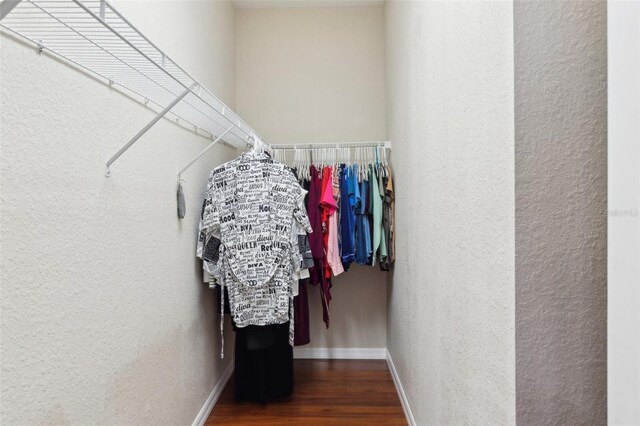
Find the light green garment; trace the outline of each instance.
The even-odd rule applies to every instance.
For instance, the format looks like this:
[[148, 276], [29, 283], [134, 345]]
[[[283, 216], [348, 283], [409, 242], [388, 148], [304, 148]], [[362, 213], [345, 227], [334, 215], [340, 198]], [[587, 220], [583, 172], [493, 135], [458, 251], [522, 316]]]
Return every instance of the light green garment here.
[[373, 211], [373, 228], [372, 251], [373, 251], [372, 258], [372, 266], [374, 266], [376, 262], [377, 251], [380, 247], [381, 243], [382, 217], [382, 198], [381, 200], [378, 184], [378, 179], [374, 167], [370, 164], [370, 182], [372, 198], [371, 203]]

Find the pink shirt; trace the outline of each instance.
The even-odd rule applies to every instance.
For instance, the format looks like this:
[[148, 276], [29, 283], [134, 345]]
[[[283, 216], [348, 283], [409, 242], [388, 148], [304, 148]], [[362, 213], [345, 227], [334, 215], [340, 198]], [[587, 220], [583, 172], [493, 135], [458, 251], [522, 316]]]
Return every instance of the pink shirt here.
[[[336, 176], [330, 167], [326, 167], [323, 172], [328, 178], [322, 192], [321, 203], [329, 215], [328, 220], [327, 261], [335, 277], [344, 271], [339, 251], [337, 222], [338, 218], [336, 213], [338, 208], [333, 194]], [[339, 181], [338, 186], [339, 189]]]

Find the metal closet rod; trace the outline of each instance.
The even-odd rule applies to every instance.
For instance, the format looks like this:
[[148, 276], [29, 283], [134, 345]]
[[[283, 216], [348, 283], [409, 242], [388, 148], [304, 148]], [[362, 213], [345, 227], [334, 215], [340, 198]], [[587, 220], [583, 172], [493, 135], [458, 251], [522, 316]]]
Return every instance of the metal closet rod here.
[[370, 148], [382, 147], [387, 149], [391, 149], [391, 141], [362, 141], [358, 142], [338, 142], [316, 143], [306, 143], [284, 144], [271, 144], [271, 150], [283, 150], [306, 149], [342, 148], [354, 148], [365, 147], [363, 148], [372, 147]]

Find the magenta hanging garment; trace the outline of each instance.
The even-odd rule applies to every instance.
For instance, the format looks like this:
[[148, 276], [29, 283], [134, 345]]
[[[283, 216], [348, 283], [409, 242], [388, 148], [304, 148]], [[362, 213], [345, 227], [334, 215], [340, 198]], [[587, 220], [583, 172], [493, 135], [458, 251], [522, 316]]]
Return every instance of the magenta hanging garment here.
[[314, 258], [314, 267], [310, 269], [310, 284], [314, 286], [319, 286], [323, 309], [323, 320], [327, 328], [329, 327], [329, 304], [331, 299], [330, 292], [331, 283], [330, 279], [325, 277], [324, 271], [327, 264], [326, 255], [324, 247], [322, 223], [322, 208], [320, 204], [320, 198], [322, 191], [322, 182], [319, 171], [312, 165], [310, 169], [311, 180], [309, 190], [307, 202], [307, 211], [313, 232], [308, 236], [312, 254]]
[[[322, 259], [325, 255], [324, 250], [322, 226], [322, 220], [320, 203], [321, 183], [318, 170], [312, 165], [310, 168], [311, 180], [309, 186], [307, 200], [307, 211], [309, 219], [313, 232], [309, 236], [309, 242], [314, 259]], [[315, 286], [317, 283], [312, 282]]]

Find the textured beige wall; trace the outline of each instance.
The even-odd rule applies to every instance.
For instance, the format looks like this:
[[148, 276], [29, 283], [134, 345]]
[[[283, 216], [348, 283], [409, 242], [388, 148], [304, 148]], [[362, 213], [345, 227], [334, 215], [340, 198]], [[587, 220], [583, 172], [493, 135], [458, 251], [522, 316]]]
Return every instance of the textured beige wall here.
[[[184, 222], [176, 219], [175, 186], [176, 173], [210, 141], [163, 119], [114, 164], [112, 178], [104, 177], [104, 162], [153, 117], [155, 113], [117, 91], [45, 54], [38, 56], [32, 46], [1, 35], [1, 215], [2, 269], [1, 326], [1, 421], [3, 425], [52, 424], [191, 424], [230, 358], [219, 360], [219, 334], [217, 310], [211, 293], [203, 284], [194, 252], [201, 199], [209, 169], [236, 153], [220, 145], [185, 174], [188, 215]], [[127, 17], [185, 67], [229, 103], [234, 104], [233, 7], [225, 2], [116, 2]]]
[[363, 140], [382, 140], [385, 136], [384, 39], [384, 20], [382, 7], [350, 7], [346, 8], [298, 8], [238, 9], [236, 13], [236, 89], [237, 110], [271, 143], [358, 141]]
[[389, 295], [388, 347], [418, 425], [494, 425], [515, 423], [514, 248], [513, 10], [511, 2], [431, 2], [387, 1], [386, 6], [387, 117], [388, 135], [393, 142], [393, 157], [396, 173], [396, 225], [397, 259]]
[[607, 423], [606, 383], [607, 311], [607, 57], [606, 1], [537, 2], [516, 1], [514, 8], [515, 29], [516, 257], [517, 419], [521, 425], [553, 424], [598, 425]]
[[[236, 13], [236, 98], [238, 112], [271, 143], [383, 140], [385, 136], [384, 29], [383, 9], [379, 7], [354, 7], [350, 8], [304, 8], [238, 9]], [[356, 267], [335, 279], [332, 289], [331, 327], [326, 331], [322, 321], [319, 289], [310, 288], [311, 320], [311, 347], [356, 348], [386, 348], [386, 273], [370, 267]]]

